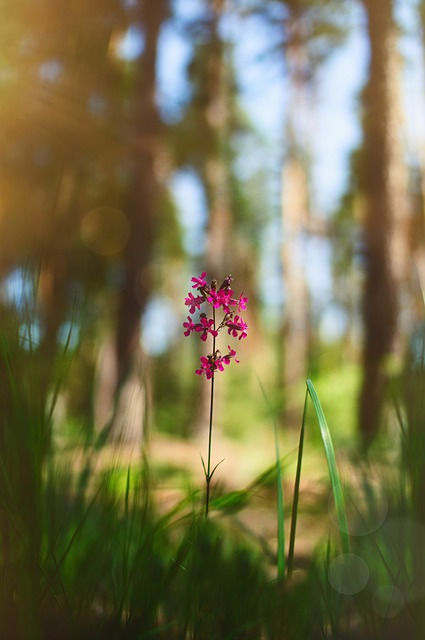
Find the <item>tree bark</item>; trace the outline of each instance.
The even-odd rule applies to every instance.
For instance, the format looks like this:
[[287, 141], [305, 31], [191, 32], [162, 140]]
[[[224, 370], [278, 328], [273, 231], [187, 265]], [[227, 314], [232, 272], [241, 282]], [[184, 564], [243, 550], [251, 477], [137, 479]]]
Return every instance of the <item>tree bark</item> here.
[[298, 411], [301, 405], [294, 399], [298, 396], [297, 385], [307, 373], [311, 339], [309, 292], [306, 271], [306, 229], [310, 214], [310, 197], [306, 165], [309, 161], [308, 134], [308, 114], [311, 107], [307, 97], [308, 87], [309, 65], [302, 35], [303, 26], [301, 17], [295, 16], [287, 23], [288, 39], [285, 53], [288, 67], [289, 99], [286, 127], [287, 141], [287, 154], [282, 173], [282, 192], [281, 201], [283, 234], [282, 257], [285, 305], [284, 334], [284, 364], [283, 379], [285, 390], [285, 422], [290, 425], [294, 420], [299, 421]]
[[145, 307], [151, 289], [150, 268], [154, 238], [154, 227], [156, 184], [155, 162], [157, 153], [160, 131], [160, 121], [156, 99], [156, 71], [159, 33], [166, 14], [167, 0], [159, 0], [155, 2], [144, 2], [140, 11], [145, 35], [145, 49], [139, 65], [139, 90], [135, 100], [136, 112], [134, 116], [136, 120], [135, 128], [133, 182], [127, 209], [131, 232], [125, 251], [124, 260], [124, 279], [119, 304], [117, 336], [117, 356], [119, 381], [123, 378], [132, 360], [132, 355], [139, 345], [140, 337], [140, 316]]
[[204, 172], [204, 182], [209, 212], [208, 223], [206, 262], [208, 273], [220, 280], [227, 276], [234, 262], [232, 258], [232, 242], [233, 222], [229, 180], [229, 169], [224, 156], [224, 151], [228, 126], [229, 107], [228, 100], [228, 89], [226, 80], [225, 45], [220, 36], [218, 28], [220, 19], [224, 4], [223, 0], [210, 0], [209, 7], [211, 14], [211, 36], [207, 66], [207, 93], [208, 99], [205, 115], [207, 125], [211, 133], [212, 147], [210, 156], [206, 160]]
[[[208, 210], [208, 216], [205, 259], [207, 275], [216, 279], [220, 282], [231, 272], [234, 265], [234, 254], [232, 250], [233, 221], [229, 179], [229, 169], [224, 156], [229, 110], [227, 91], [226, 70], [224, 57], [225, 53], [225, 45], [219, 33], [219, 24], [224, 4], [224, 0], [208, 0], [209, 24], [209, 37], [207, 58], [205, 64], [205, 98], [203, 120], [210, 144], [207, 149], [201, 172]], [[194, 429], [197, 434], [204, 436], [208, 430], [208, 420], [210, 409], [210, 384], [202, 384], [200, 401]], [[222, 401], [222, 392], [220, 385], [216, 385], [214, 402], [216, 415], [220, 414], [220, 405]]]
[[309, 336], [310, 332], [309, 311], [309, 298], [305, 270], [306, 259], [305, 252], [305, 241], [303, 223], [306, 218], [308, 210], [307, 190], [307, 178], [303, 167], [300, 161], [293, 157], [287, 161], [283, 171], [283, 179], [282, 210], [284, 230], [284, 242], [282, 248], [282, 256], [285, 290], [284, 352], [285, 356], [284, 375], [285, 390], [289, 392], [294, 383], [298, 382], [306, 373], [309, 350]]
[[[104, 415], [112, 416], [111, 438], [125, 442], [141, 443], [147, 413], [146, 406], [140, 407], [140, 403], [146, 404], [148, 395], [146, 386], [147, 382], [146, 359], [141, 352], [140, 338], [141, 330], [141, 317], [146, 306], [152, 286], [151, 275], [151, 266], [155, 229], [155, 212], [157, 187], [156, 162], [160, 133], [160, 120], [156, 99], [156, 76], [159, 34], [164, 20], [167, 15], [168, 0], [157, 0], [153, 2], [147, 0], [138, 5], [136, 18], [144, 27], [144, 52], [140, 59], [138, 71], [138, 88], [135, 99], [134, 115], [133, 176], [126, 210], [130, 227], [129, 240], [125, 248], [123, 278], [119, 296], [115, 343], [115, 364], [108, 373], [114, 380], [107, 385], [112, 392], [108, 400], [102, 400], [110, 410], [105, 412], [104, 407], [99, 410]], [[128, 398], [132, 398], [134, 402], [128, 403]]]
[[388, 359], [395, 354], [398, 324], [397, 285], [406, 279], [407, 261], [407, 249], [406, 208], [403, 194], [405, 174], [398, 135], [398, 120], [396, 93], [398, 68], [392, 0], [362, 0], [367, 18], [370, 49], [369, 77], [364, 96], [364, 153], [360, 179], [360, 188], [364, 198], [364, 217], [363, 224], [365, 259], [365, 278], [363, 300], [364, 343], [363, 356], [363, 377], [359, 405], [359, 430], [367, 444], [378, 432], [386, 384]]

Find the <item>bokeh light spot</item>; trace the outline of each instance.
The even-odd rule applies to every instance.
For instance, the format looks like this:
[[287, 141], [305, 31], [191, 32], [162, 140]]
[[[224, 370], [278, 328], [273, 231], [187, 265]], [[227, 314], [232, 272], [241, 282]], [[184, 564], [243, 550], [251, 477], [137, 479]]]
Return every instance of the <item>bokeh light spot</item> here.
[[328, 578], [330, 583], [334, 590], [343, 595], [352, 595], [359, 592], [367, 585], [369, 578], [369, 569], [367, 563], [358, 555], [351, 553], [338, 555], [331, 563], [328, 570]]

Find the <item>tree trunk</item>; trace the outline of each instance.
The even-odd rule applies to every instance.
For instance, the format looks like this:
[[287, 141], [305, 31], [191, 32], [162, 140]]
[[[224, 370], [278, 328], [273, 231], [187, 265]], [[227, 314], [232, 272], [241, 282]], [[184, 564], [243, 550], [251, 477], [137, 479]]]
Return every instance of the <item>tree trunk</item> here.
[[285, 355], [284, 378], [285, 389], [290, 390], [291, 386], [306, 374], [309, 349], [309, 300], [305, 269], [306, 260], [305, 251], [305, 240], [303, 228], [308, 211], [307, 188], [307, 179], [304, 168], [298, 158], [294, 157], [286, 162], [283, 171], [282, 211], [284, 230], [284, 242], [282, 248], [282, 258], [284, 274], [285, 292], [285, 311], [284, 334]]
[[399, 117], [395, 90], [398, 83], [397, 71], [398, 67], [392, 0], [363, 0], [368, 22], [370, 49], [369, 77], [364, 96], [364, 154], [359, 185], [364, 198], [364, 218], [365, 278], [363, 300], [364, 341], [363, 362], [363, 377], [359, 407], [359, 429], [367, 444], [378, 432], [386, 382], [388, 358], [396, 352], [398, 317], [397, 285], [406, 280], [408, 266], [407, 249], [406, 207], [403, 193], [405, 173], [398, 135]]
[[211, 154], [205, 161], [204, 181], [209, 211], [206, 259], [208, 273], [220, 280], [227, 276], [232, 266], [232, 240], [233, 222], [229, 180], [229, 171], [224, 154], [229, 113], [228, 90], [226, 79], [226, 67], [224, 58], [225, 47], [218, 30], [219, 21], [224, 4], [223, 0], [211, 0], [209, 4], [212, 16], [211, 37], [207, 67], [207, 88], [208, 102], [205, 115], [206, 120], [211, 132], [212, 145]]
[[308, 63], [304, 44], [302, 38], [302, 19], [295, 17], [287, 26], [289, 35], [289, 39], [286, 51], [286, 59], [289, 70], [289, 95], [286, 131], [287, 156], [282, 173], [282, 223], [284, 236], [282, 248], [282, 256], [285, 302], [284, 337], [284, 366], [283, 377], [286, 398], [285, 411], [285, 422], [290, 425], [294, 420], [299, 421], [298, 411], [301, 405], [295, 399], [299, 397], [297, 386], [307, 373], [311, 336], [309, 294], [306, 273], [306, 229], [310, 214], [307, 166], [309, 160], [308, 137], [308, 114], [311, 107], [307, 98]]
[[[205, 75], [205, 101], [203, 117], [210, 144], [206, 151], [206, 156], [201, 170], [208, 210], [207, 241], [205, 259], [207, 275], [216, 279], [220, 282], [231, 272], [234, 261], [232, 249], [233, 219], [229, 180], [229, 170], [224, 154], [229, 111], [225, 59], [225, 44], [222, 40], [219, 31], [219, 24], [224, 4], [224, 0], [208, 0], [209, 18], [209, 34], [208, 51], [204, 69]], [[196, 434], [203, 436], [208, 430], [208, 422], [210, 407], [210, 385], [202, 381], [201, 396], [194, 427]], [[220, 404], [222, 400], [222, 390], [219, 384], [215, 386], [214, 403], [216, 416], [220, 414]]]
[[[159, 33], [163, 22], [167, 14], [168, 0], [157, 0], [140, 3], [135, 17], [144, 27], [144, 52], [140, 59], [138, 72], [139, 82], [134, 108], [135, 132], [133, 159], [133, 184], [130, 190], [127, 213], [130, 229], [129, 240], [125, 248], [123, 281], [119, 295], [115, 348], [115, 364], [109, 372], [113, 379], [108, 385], [111, 392], [108, 399], [104, 398], [100, 413], [112, 417], [111, 435], [113, 439], [137, 444], [141, 442], [147, 407], [138, 405], [146, 402], [148, 393], [136, 390], [146, 384], [145, 359], [141, 353], [140, 339], [141, 317], [146, 306], [151, 289], [151, 265], [153, 245], [157, 178], [155, 168], [160, 132], [160, 121], [156, 99], [156, 75]], [[137, 409], [133, 401], [129, 404], [124, 398], [136, 400]]]

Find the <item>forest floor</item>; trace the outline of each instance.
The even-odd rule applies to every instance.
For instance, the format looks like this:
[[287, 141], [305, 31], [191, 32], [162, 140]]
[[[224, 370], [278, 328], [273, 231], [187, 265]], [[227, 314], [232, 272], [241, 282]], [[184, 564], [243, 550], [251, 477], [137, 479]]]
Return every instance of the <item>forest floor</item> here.
[[[253, 486], [257, 478], [275, 464], [274, 442], [261, 440], [236, 441], [219, 435], [214, 439], [212, 453], [213, 465], [222, 460], [215, 473], [214, 479], [218, 488], [226, 492], [244, 490], [250, 492], [250, 499], [246, 507], [231, 516], [235, 522], [258, 538], [266, 541], [271, 549], [275, 549], [277, 541], [277, 509], [276, 480], [272, 478], [265, 486]], [[204, 491], [205, 481], [200, 454], [206, 460], [207, 437], [185, 440], [162, 434], [155, 434], [149, 441], [149, 457], [158, 504], [166, 511], [179, 501], [189, 490], [198, 489]], [[327, 505], [329, 494], [326, 464], [321, 456], [311, 450], [305, 465], [307, 473], [301, 478], [300, 506], [297, 533], [296, 553], [298, 557], [308, 557], [334, 528], [328, 514]], [[284, 476], [284, 495], [286, 506], [285, 527], [287, 540], [289, 536], [290, 515], [296, 459], [296, 449], [292, 449], [287, 463], [283, 460]], [[288, 439], [295, 448], [299, 434], [292, 433]]]
[[[233, 524], [254, 538], [264, 541], [273, 552], [277, 543], [277, 511], [276, 480], [272, 472], [268, 481], [255, 483], [258, 478], [275, 464], [273, 439], [266, 441], [262, 438], [238, 441], [218, 435], [214, 438], [212, 453], [213, 465], [222, 460], [214, 475], [216, 491], [226, 492], [247, 490], [250, 496], [248, 503], [243, 509], [229, 515], [222, 514], [224, 518], [231, 518]], [[169, 435], [156, 433], [150, 436], [147, 452], [152, 487], [157, 505], [161, 512], [166, 513], [189, 493], [195, 491], [204, 491], [205, 481], [200, 454], [206, 460], [207, 436], [186, 440]], [[304, 465], [305, 471], [301, 479], [300, 505], [298, 518], [296, 550], [297, 557], [307, 560], [318, 544], [327, 540], [329, 533], [335, 534], [335, 529], [328, 515], [327, 505], [329, 496], [326, 463], [314, 448], [309, 451], [307, 446], [307, 453]], [[111, 465], [124, 471], [129, 467], [140, 468], [140, 458], [133, 446], [113, 447], [105, 447], [94, 468], [99, 472]], [[283, 460], [286, 540], [289, 536], [290, 515], [296, 460], [296, 450], [298, 434], [294, 433], [287, 438], [290, 452]]]

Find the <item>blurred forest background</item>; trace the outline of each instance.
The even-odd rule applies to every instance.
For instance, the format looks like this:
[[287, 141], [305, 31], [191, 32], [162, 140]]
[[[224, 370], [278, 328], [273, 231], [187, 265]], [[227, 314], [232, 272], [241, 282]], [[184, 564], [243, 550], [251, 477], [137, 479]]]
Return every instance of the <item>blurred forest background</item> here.
[[[424, 152], [425, 148], [423, 62], [425, 55], [425, 1], [417, 0], [75, 0], [1, 0], [0, 43], [0, 326], [19, 352], [19, 368], [35, 367], [30, 389], [20, 389], [39, 409], [55, 399], [55, 412], [88, 431], [108, 426], [112, 438], [139, 443], [147, 426], [187, 438], [206, 428], [207, 383], [194, 374], [202, 347], [183, 337], [184, 303], [192, 276], [204, 272], [220, 281], [231, 272], [236, 292], [249, 296], [249, 335], [238, 353], [242, 363], [232, 366], [217, 386], [219, 418], [233, 436], [257, 427], [263, 410], [253, 405], [260, 396], [258, 377], [282, 426], [299, 426], [305, 376], [322, 379], [324, 394], [336, 399], [340, 392], [350, 427], [369, 442], [379, 430], [389, 380], [421, 357], [425, 335], [423, 291], [425, 284]], [[61, 378], [60, 395], [51, 384]]]

